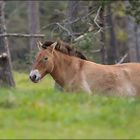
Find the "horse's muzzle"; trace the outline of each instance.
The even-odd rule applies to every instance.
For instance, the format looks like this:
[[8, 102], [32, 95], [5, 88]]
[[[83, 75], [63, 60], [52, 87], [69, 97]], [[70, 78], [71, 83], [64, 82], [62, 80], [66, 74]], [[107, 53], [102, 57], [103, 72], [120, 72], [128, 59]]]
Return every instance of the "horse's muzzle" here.
[[37, 78], [35, 74], [34, 76], [29, 76], [32, 82], [37, 83], [40, 79], [41, 78]]
[[40, 78], [41, 80], [41, 76], [38, 70], [32, 70], [30, 73], [29, 78], [30, 78], [32, 82], [36, 83], [39, 82]]

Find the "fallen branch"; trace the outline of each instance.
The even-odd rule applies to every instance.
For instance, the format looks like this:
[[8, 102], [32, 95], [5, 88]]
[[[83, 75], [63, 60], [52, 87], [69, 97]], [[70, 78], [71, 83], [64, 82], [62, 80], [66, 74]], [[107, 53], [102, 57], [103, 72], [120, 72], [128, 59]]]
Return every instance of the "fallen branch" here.
[[30, 34], [16, 33], [6, 33], [4, 34], [0, 34], [0, 37], [32, 37], [36, 38], [41, 37], [39, 38], [44, 38], [46, 36], [43, 34]]

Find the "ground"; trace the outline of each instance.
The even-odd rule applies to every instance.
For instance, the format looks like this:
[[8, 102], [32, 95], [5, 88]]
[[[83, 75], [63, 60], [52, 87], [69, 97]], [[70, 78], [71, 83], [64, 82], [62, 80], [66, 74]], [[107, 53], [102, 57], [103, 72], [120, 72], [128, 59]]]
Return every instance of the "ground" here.
[[0, 139], [5, 138], [44, 138], [49, 138], [47, 139], [55, 138], [60, 139], [65, 138], [93, 138], [133, 138], [140, 138], [140, 132], [139, 134], [140, 124], [140, 101], [139, 97], [109, 97], [96, 95], [90, 96], [84, 93], [78, 94], [63, 93], [53, 90], [54, 81], [48, 76], [39, 83], [35, 84], [30, 81], [27, 74], [14, 72], [14, 76], [16, 81], [16, 88], [12, 89], [0, 88]]

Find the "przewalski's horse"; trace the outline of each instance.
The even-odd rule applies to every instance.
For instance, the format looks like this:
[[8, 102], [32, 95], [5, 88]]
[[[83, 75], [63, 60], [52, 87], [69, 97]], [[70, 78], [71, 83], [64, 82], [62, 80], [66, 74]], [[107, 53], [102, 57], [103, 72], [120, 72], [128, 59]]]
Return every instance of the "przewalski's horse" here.
[[60, 85], [67, 91], [73, 92], [74, 91], [84, 91], [91, 94], [94, 91], [105, 91], [102, 93], [106, 94], [119, 95], [129, 96], [140, 95], [140, 64], [136, 63], [129, 63], [113, 65], [105, 65], [99, 64], [89, 61], [87, 61], [84, 55], [78, 51], [74, 50], [72, 47], [65, 43], [61, 41], [57, 41], [59, 42], [45, 42], [42, 46], [41, 44], [41, 49], [37, 55], [36, 58], [35, 62], [32, 69], [30, 73], [30, 79], [35, 83], [40, 81], [46, 74], [50, 74], [56, 82]]

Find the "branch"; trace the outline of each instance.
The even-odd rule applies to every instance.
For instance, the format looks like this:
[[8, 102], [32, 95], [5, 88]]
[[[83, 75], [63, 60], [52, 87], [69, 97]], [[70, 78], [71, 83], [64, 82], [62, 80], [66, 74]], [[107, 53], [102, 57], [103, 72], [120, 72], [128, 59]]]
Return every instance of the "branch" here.
[[68, 34], [68, 35], [72, 35], [70, 31], [59, 23], [57, 21], [56, 25], [58, 25], [61, 29], [65, 30]]
[[97, 53], [101, 52], [101, 49], [96, 49], [98, 50], [91, 50], [92, 53]]
[[120, 64], [124, 62], [124, 61], [128, 55], [128, 53], [126, 53], [120, 60], [117, 64]]
[[30, 34], [16, 33], [6, 33], [4, 34], [0, 34], [0, 37], [32, 37], [36, 38], [41, 37], [39, 38], [44, 38], [46, 36], [43, 34]]
[[87, 33], [86, 33], [82, 35], [81, 35], [78, 37], [74, 39], [74, 43], [75, 42], [81, 39], [87, 35]]
[[88, 17], [92, 14], [94, 14], [92, 13], [96, 11], [95, 10], [94, 8], [91, 12], [86, 15], [82, 17], [80, 17], [70, 22], [66, 22], [65, 24], [72, 24], [81, 20], [82, 21]]
[[97, 19], [100, 13], [100, 11], [102, 7], [100, 6], [98, 10], [97, 9], [97, 13], [94, 19], [94, 22], [99, 29], [95, 34], [95, 35], [100, 32], [104, 30], [103, 29], [97, 22]]
[[[103, 31], [103, 28], [97, 23], [97, 19], [100, 13], [100, 11], [102, 7], [100, 6], [98, 10], [97, 9], [97, 13], [94, 19], [94, 22], [99, 29], [98, 31], [93, 34], [97, 35], [96, 34]], [[81, 39], [87, 35], [87, 33], [84, 34], [76, 38], [74, 41], [77, 41]], [[89, 15], [93, 12], [93, 10], [90, 14], [89, 12]], [[89, 31], [90, 32], [93, 30]]]
[[[40, 30], [41, 31], [53, 25], [56, 25], [60, 28], [68, 33], [68, 35], [73, 36], [69, 30], [63, 26], [62, 27], [61, 23], [57, 22], [58, 23], [51, 23], [42, 27]], [[58, 29], [57, 28], [56, 26], [52, 31], [51, 34], [53, 34], [54, 30]]]
[[53, 23], [52, 23], [45, 25], [40, 28], [40, 32], [41, 31], [47, 28], [56, 24], [55, 22]]
[[[60, 25], [61, 26], [63, 26], [59, 24], [66, 24], [64, 25], [71, 24], [72, 24], [77, 22], [81, 20], [83, 21], [84, 19], [88, 17], [94, 12], [95, 12], [95, 10], [94, 8], [91, 12], [86, 15], [82, 17], [79, 17], [74, 20], [70, 22], [68, 22], [66, 18], [63, 22], [59, 23], [58, 27]], [[41, 26], [41, 30], [43, 30], [53, 25], [54, 25], [58, 24], [54, 22], [55, 23], [51, 23], [47, 25], [44, 25], [42, 28]]]
[[98, 31], [93, 34], [95, 35], [103, 31], [102, 28], [102, 26]]

